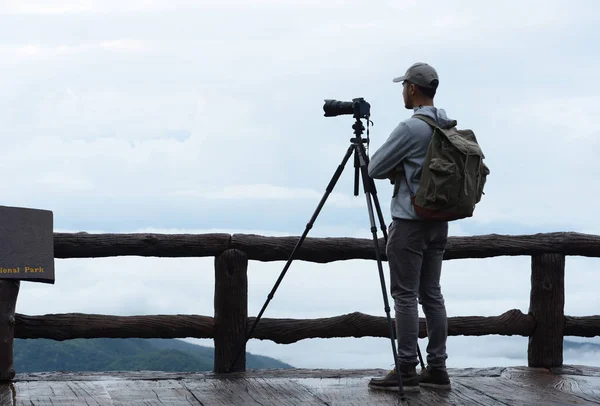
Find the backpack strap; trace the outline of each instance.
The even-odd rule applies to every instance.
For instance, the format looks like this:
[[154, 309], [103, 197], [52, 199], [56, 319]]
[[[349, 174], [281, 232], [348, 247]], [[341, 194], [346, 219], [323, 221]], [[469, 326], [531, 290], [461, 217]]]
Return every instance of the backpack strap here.
[[438, 127], [438, 125], [431, 117], [419, 114], [416, 114], [412, 116], [425, 122], [433, 128]]
[[[403, 177], [406, 184], [408, 188], [409, 192], [412, 198], [415, 195], [409, 183], [407, 177], [406, 179], [406, 175], [403, 171]], [[399, 189], [399, 186], [398, 187]], [[396, 192], [397, 194], [397, 191]]]
[[[441, 128], [431, 117], [421, 114], [414, 114], [412, 117], [419, 119], [425, 122], [434, 129], [437, 128]], [[400, 180], [398, 175], [396, 180], [395, 180], [393, 193], [392, 198], [395, 198], [398, 192], [399, 188]], [[402, 172], [402, 177], [408, 188], [411, 196], [414, 197], [414, 193], [403, 170]], [[455, 127], [457, 123], [454, 119], [449, 125], [448, 129], [449, 128]]]
[[[419, 119], [425, 122], [434, 129], [439, 127], [437, 123], [430, 117], [425, 115], [419, 114], [414, 114], [412, 117]], [[415, 194], [412, 189], [409, 183], [405, 173], [403, 173], [403, 179], [407, 186], [409, 190], [410, 195], [414, 198]], [[397, 181], [395, 186], [394, 193], [394, 198], [397, 193], [399, 186]]]
[[450, 121], [448, 125], [446, 127], [442, 127], [437, 124], [431, 117], [425, 115], [419, 114], [414, 114], [412, 117], [419, 119], [425, 122], [434, 128], [449, 129], [453, 128], [457, 125], [457, 121], [455, 120]]

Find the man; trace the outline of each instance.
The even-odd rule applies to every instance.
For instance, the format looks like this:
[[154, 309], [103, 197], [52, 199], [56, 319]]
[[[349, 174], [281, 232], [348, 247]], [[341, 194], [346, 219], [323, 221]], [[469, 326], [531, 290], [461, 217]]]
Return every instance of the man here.
[[[399, 124], [380, 148], [372, 155], [368, 168], [369, 176], [375, 179], [391, 179], [395, 185], [391, 206], [392, 221], [390, 225], [386, 253], [390, 269], [390, 289], [394, 302], [397, 336], [399, 365], [405, 391], [419, 391], [419, 384], [449, 389], [450, 383], [446, 368], [447, 317], [444, 299], [440, 287], [440, 277], [443, 255], [447, 240], [448, 222], [421, 220], [415, 212], [411, 202], [411, 194], [417, 191], [424, 161], [433, 130], [427, 123], [413, 116]], [[434, 99], [439, 82], [436, 70], [426, 63], [415, 63], [406, 71], [405, 75], [394, 79], [395, 83], [402, 82], [405, 108], [413, 110], [415, 114], [426, 115], [442, 126], [450, 121], [444, 111], [434, 106]], [[418, 329], [418, 301], [422, 306], [426, 318], [428, 335], [427, 358], [427, 367], [419, 377], [416, 372]], [[371, 379], [368, 386], [375, 389], [398, 390], [397, 373], [396, 367], [384, 377]]]

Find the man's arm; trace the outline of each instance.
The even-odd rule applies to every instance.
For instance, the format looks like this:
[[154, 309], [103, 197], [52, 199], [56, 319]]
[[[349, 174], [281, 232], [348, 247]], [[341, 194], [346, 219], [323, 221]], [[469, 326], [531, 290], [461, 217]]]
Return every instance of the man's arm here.
[[408, 127], [405, 123], [400, 123], [393, 131], [381, 147], [371, 156], [368, 168], [369, 177], [376, 179], [387, 179], [395, 173], [395, 169], [407, 156], [413, 148], [415, 141], [414, 137], [411, 137], [410, 131]]

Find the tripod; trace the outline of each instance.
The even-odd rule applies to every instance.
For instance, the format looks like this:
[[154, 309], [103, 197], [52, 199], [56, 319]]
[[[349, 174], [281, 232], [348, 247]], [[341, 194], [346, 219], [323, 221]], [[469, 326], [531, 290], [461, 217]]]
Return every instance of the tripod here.
[[[349, 139], [351, 143], [341, 163], [335, 172], [322, 198], [290, 256], [280, 275], [246, 337], [244, 344], [240, 349], [231, 365], [235, 365], [246, 343], [252, 335], [269, 302], [273, 299], [274, 294], [290, 266], [295, 254], [305, 239], [308, 233], [313, 226], [328, 197], [333, 190], [351, 155], [354, 154], [355, 175], [354, 180], [354, 197], [359, 195], [359, 178], [362, 174], [362, 182], [367, 201], [368, 212], [379, 274], [384, 303], [384, 309], [386, 313], [394, 359], [398, 378], [399, 392], [401, 399], [405, 399], [395, 342], [394, 330], [390, 315], [390, 308], [387, 295], [380, 251], [378, 241], [373, 208], [374, 203], [386, 244], [388, 238], [385, 223], [377, 195], [374, 180], [368, 176], [368, 157], [364, 145], [369, 140], [361, 137], [365, 129], [359, 115], [355, 113], [355, 122], [352, 127], [354, 131], [354, 138]], [[420, 351], [417, 345], [421, 365], [424, 369], [424, 363]]]

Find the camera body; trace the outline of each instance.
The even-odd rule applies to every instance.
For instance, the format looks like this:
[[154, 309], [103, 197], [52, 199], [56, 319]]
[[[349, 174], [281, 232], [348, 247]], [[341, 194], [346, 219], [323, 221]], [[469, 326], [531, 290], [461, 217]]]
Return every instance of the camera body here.
[[363, 99], [365, 98], [355, 98], [351, 101], [340, 101], [333, 99], [325, 99], [325, 103], [323, 107], [325, 117], [331, 117], [341, 115], [353, 115], [357, 119], [365, 118], [368, 119], [370, 115], [370, 104]]

